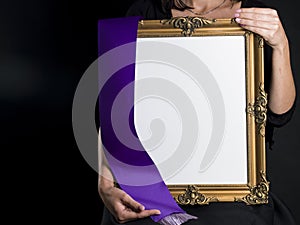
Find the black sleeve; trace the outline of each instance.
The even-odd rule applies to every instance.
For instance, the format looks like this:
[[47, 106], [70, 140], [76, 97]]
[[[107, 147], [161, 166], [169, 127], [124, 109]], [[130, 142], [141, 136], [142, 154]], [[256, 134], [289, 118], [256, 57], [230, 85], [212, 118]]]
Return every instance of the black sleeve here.
[[285, 113], [280, 115], [273, 112], [268, 108], [267, 114], [266, 133], [266, 139], [267, 147], [268, 149], [272, 149], [274, 142], [273, 137], [274, 129], [277, 128], [281, 127], [288, 123], [291, 119], [294, 113], [296, 106], [296, 99], [293, 105], [290, 110], [289, 110]]
[[267, 121], [275, 127], [280, 127], [288, 123], [291, 119], [294, 113], [296, 106], [296, 100], [293, 105], [290, 110], [289, 110], [285, 113], [281, 114], [277, 114], [273, 112], [269, 109], [268, 110], [268, 115], [267, 113], [268, 118]]
[[[273, 112], [272, 111], [269, 107], [268, 109], [267, 114], [267, 121], [269, 124], [269, 126], [278, 127], [284, 126], [286, 124], [290, 121], [294, 113], [296, 105], [296, 101], [295, 99], [294, 103], [290, 109], [285, 113], [281, 114], [277, 114]], [[267, 93], [269, 93], [270, 83], [271, 76], [272, 72], [272, 50], [270, 46], [266, 45], [265, 46], [265, 64], [264, 62], [265, 68], [265, 88]]]

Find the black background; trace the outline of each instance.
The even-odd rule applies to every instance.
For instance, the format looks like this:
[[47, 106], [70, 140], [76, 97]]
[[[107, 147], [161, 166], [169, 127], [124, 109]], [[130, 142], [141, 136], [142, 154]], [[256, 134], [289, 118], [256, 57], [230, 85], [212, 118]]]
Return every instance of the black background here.
[[[97, 190], [97, 174], [83, 159], [74, 139], [72, 127], [72, 103], [75, 90], [80, 78], [89, 66], [97, 57], [97, 21], [102, 18], [122, 17], [133, 0], [111, 1], [106, 2], [98, 0], [75, 1], [59, 0], [29, 0], [25, 1], [17, 0], [1, 1], [0, 14], [0, 82], [1, 122], [2, 177], [3, 199], [6, 199], [5, 204], [11, 223], [19, 221], [43, 224], [47, 223], [64, 224], [100, 224], [102, 207], [102, 203]], [[297, 221], [300, 222], [300, 209], [298, 205], [300, 188], [298, 180], [300, 143], [299, 138], [300, 113], [298, 107], [292, 120], [287, 126], [275, 132], [275, 143], [274, 150], [268, 152], [268, 178], [271, 182], [271, 190], [275, 193], [289, 206]], [[292, 62], [296, 83], [300, 85], [299, 40], [298, 12], [292, 1], [264, 0], [267, 4], [278, 9], [290, 40]]]

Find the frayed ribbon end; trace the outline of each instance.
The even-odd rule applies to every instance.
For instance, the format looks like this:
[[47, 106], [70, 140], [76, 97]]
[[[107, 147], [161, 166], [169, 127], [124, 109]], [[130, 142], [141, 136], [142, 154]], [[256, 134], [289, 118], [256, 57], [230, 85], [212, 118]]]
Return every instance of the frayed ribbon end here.
[[166, 225], [180, 225], [188, 221], [189, 220], [194, 219], [198, 219], [197, 217], [190, 215], [186, 213], [175, 213], [170, 215], [169, 215], [158, 221], [159, 224]]

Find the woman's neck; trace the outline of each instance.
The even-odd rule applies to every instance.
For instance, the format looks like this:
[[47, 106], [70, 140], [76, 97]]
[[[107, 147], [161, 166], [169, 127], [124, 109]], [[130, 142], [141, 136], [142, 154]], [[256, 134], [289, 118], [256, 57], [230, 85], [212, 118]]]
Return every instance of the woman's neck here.
[[183, 11], [172, 9], [172, 16], [174, 17], [191, 16], [195, 16], [209, 18], [213, 19], [222, 18], [233, 18], [236, 10], [237, 9], [241, 7], [241, 2], [234, 2], [231, 0], [184, 0], [185, 4], [193, 8], [191, 9], [187, 9]]
[[[222, 3], [224, 0], [185, 0], [184, 2], [189, 6], [190, 6], [196, 9], [201, 9], [201, 8], [205, 10], [206, 9], [212, 8]], [[227, 1], [229, 0], [226, 0]]]

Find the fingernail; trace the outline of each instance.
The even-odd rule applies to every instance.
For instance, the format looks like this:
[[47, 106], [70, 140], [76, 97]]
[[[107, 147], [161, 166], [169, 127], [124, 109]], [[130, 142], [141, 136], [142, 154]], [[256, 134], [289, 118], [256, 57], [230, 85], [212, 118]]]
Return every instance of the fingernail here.
[[241, 19], [239, 18], [235, 18], [235, 21], [238, 23], [242, 22], [241, 21]]
[[241, 11], [241, 9], [237, 9], [236, 12], [236, 13], [240, 13]]
[[234, 16], [236, 18], [240, 16], [240, 14], [239, 13], [235, 13]]
[[157, 214], [161, 214], [161, 212], [159, 211], [157, 211]]
[[146, 207], [142, 205], [138, 208], [140, 208], [140, 210], [144, 210], [145, 208]]

